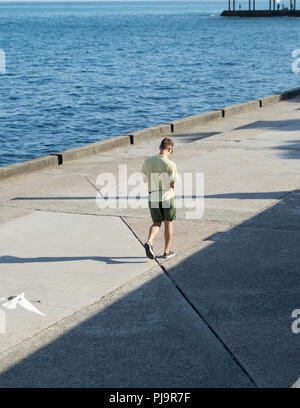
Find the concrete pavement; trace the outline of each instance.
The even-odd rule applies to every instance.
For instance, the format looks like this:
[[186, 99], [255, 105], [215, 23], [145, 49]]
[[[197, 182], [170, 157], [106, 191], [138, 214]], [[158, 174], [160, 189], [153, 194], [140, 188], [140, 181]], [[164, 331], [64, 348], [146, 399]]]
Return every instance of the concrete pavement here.
[[[187, 129], [172, 136], [176, 144], [174, 156], [179, 172], [203, 172], [205, 180], [205, 213], [200, 220], [186, 220], [184, 208], [178, 211], [173, 247], [178, 256], [169, 262], [147, 260], [141, 243], [146, 239], [150, 221], [148, 210], [131, 208], [101, 209], [96, 206], [97, 175], [108, 172], [118, 176], [118, 164], [127, 164], [129, 174], [139, 171], [145, 157], [156, 153], [159, 139], [127, 146], [51, 168], [0, 182], [0, 265], [1, 297], [25, 292], [28, 299], [47, 316], [42, 317], [18, 308], [7, 313], [7, 334], [0, 334], [0, 386], [71, 386], [164, 387], [291, 387], [300, 378], [300, 365], [297, 358], [300, 350], [299, 336], [291, 331], [291, 312], [300, 307], [298, 284], [299, 280], [300, 188], [299, 112], [300, 101], [298, 97], [293, 99]], [[159, 255], [163, 249], [163, 236], [161, 232], [155, 248]]]

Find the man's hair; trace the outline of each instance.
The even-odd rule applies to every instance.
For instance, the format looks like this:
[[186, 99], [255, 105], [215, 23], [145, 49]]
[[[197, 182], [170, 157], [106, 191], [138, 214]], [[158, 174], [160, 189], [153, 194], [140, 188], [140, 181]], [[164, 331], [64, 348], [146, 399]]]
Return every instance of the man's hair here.
[[158, 147], [162, 150], [169, 149], [167, 148], [172, 147], [173, 149], [174, 144], [173, 140], [169, 138], [164, 138], [161, 142], [160, 147]]

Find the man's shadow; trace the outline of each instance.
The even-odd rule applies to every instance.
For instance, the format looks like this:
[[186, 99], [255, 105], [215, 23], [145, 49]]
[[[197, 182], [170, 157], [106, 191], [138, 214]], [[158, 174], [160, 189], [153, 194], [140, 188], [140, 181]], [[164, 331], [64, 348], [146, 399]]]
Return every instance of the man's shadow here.
[[28, 263], [51, 262], [59, 262], [78, 261], [82, 261], [91, 260], [96, 261], [103, 262], [107, 264], [116, 264], [137, 263], [144, 263], [147, 261], [136, 261], [136, 259], [141, 258], [146, 258], [144, 257], [119, 257], [97, 256], [85, 256], [63, 257], [43, 257], [25, 258], [7, 255], [2, 255], [4, 256], [0, 256], [0, 264]]

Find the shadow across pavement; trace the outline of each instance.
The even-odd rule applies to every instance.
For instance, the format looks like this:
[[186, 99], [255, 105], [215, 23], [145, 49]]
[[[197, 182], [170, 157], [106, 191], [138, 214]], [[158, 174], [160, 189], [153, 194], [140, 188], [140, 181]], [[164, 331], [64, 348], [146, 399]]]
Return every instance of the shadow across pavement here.
[[272, 130], [277, 130], [283, 127], [285, 127], [284, 131], [290, 131], [288, 130], [294, 131], [300, 128], [300, 119], [287, 119], [285, 120], [261, 120], [252, 122], [245, 125], [234, 128], [233, 130], [254, 129], [258, 128], [262, 128]]
[[5, 255], [0, 257], [0, 264], [25, 263], [31, 263], [58, 262], [81, 261], [88, 261], [92, 260], [93, 261], [103, 262], [107, 264], [134, 263], [144, 263], [145, 261], [133, 261], [129, 260], [131, 259], [143, 258], [141, 257], [121, 257], [115, 256], [117, 257], [97, 256], [83, 256], [61, 257], [36, 257], [28, 258]]

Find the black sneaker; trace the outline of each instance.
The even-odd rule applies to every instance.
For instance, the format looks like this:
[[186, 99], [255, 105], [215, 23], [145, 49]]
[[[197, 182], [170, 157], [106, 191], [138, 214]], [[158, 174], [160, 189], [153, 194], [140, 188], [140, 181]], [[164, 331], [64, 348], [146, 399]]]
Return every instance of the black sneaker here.
[[150, 259], [154, 259], [155, 257], [155, 255], [153, 251], [153, 247], [149, 241], [147, 241], [144, 245], [144, 246], [146, 253], [147, 257]]
[[175, 253], [172, 251], [167, 252], [169, 253], [164, 252], [164, 256], [163, 254], [164, 259], [169, 259], [175, 256]]

